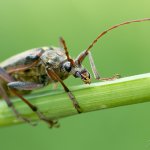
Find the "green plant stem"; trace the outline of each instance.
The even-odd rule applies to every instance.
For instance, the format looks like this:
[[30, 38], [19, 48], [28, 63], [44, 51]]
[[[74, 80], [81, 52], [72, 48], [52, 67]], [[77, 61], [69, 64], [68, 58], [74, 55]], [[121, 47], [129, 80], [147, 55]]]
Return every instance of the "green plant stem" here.
[[[93, 111], [104, 109], [121, 106], [124, 105], [129, 105], [133, 104], [146, 102], [150, 101], [150, 73], [139, 75], [118, 79], [113, 81], [111, 81], [94, 83], [90, 85], [83, 85], [75, 87], [72, 87], [71, 89], [73, 93], [76, 97], [83, 111], [83, 113]], [[30, 96], [25, 96], [30, 102], [36, 105], [40, 110], [44, 114], [51, 119], [57, 119], [73, 115], [78, 114], [77, 112], [74, 108], [66, 93], [62, 90], [51, 91], [47, 90], [45, 91], [38, 92], [28, 95]], [[12, 125], [20, 123], [23, 121], [17, 120], [10, 108], [8, 108], [5, 102], [1, 100], [0, 105], [0, 126]], [[35, 113], [30, 110], [30, 108], [20, 100], [16, 98], [13, 102], [16, 108], [23, 116], [27, 117], [32, 120], [38, 120], [38, 118]]]

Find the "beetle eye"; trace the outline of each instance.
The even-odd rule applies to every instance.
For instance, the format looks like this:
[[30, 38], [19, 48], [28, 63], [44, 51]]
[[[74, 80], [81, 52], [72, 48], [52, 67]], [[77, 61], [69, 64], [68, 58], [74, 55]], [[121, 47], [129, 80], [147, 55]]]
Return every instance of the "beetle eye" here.
[[68, 72], [72, 71], [71, 70], [71, 63], [70, 62], [66, 62], [64, 65], [65, 70]]

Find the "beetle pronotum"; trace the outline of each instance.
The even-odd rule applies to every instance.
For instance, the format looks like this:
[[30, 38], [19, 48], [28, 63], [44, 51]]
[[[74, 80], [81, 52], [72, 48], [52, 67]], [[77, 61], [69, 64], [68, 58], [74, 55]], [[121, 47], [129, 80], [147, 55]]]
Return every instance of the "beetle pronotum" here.
[[144, 18], [146, 19], [135, 20], [124, 22], [120, 24], [111, 27], [99, 34], [93, 42], [89, 45], [87, 49], [82, 52], [76, 59], [72, 59], [70, 56], [64, 39], [60, 37], [60, 42], [62, 46], [61, 48], [53, 47], [44, 47], [32, 49], [22, 53], [14, 56], [6, 60], [0, 64], [0, 96], [5, 100], [7, 104], [12, 110], [18, 118], [22, 119], [22, 120], [30, 123], [29, 119], [22, 116], [15, 108], [9, 97], [10, 96], [14, 95], [18, 97], [23, 101], [37, 114], [39, 118], [47, 123], [51, 126], [56, 125], [57, 122], [51, 120], [39, 111], [40, 110], [21, 95], [29, 92], [34, 89], [41, 88], [53, 82], [60, 82], [64, 89], [67, 94], [72, 101], [75, 108], [79, 113], [83, 111], [82, 110], [79, 105], [75, 97], [65, 84], [64, 84], [63, 80], [67, 78], [69, 75], [73, 75], [76, 78], [81, 78], [85, 84], [90, 84], [90, 74], [81, 64], [88, 54], [91, 66], [95, 79], [100, 80], [112, 80], [118, 77], [114, 76], [110, 78], [100, 78], [99, 74], [95, 66], [90, 50], [98, 40], [108, 32], [114, 29], [124, 25], [136, 22], [150, 21], [150, 18]]

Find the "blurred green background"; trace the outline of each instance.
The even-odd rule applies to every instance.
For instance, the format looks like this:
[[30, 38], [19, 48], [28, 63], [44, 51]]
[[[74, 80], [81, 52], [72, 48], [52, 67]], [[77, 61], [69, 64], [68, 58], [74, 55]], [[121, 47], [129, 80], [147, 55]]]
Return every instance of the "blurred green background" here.
[[[150, 17], [150, 0], [144, 0], [140, 1], [134, 0], [128, 0], [124, 1], [116, 0], [111, 1], [109, 0], [41, 0], [28, 0], [24, 1], [18, 0], [0, 0], [0, 61], [4, 61], [8, 57], [28, 49], [42, 46], [51, 45], [58, 46], [58, 37], [62, 36], [65, 38], [72, 57], [76, 57], [83, 49], [85, 49], [100, 32], [111, 26], [119, 23], [123, 21], [141, 18]], [[44, 124], [40, 124], [36, 127], [32, 127], [27, 124], [0, 128], [0, 150], [29, 150], [34, 149], [39, 150], [43, 149], [60, 150], [74, 150], [78, 149], [95, 150], [149, 150], [150, 148], [150, 103], [144, 103], [146, 104], [141, 104], [116, 108], [107, 110], [88, 113], [66, 118], [60, 120], [61, 126], [59, 129], [50, 129]], [[143, 22], [122, 27], [108, 34], [96, 44], [92, 51], [97, 67], [103, 77], [110, 76], [116, 73], [120, 73], [122, 76], [126, 76], [150, 72], [149, 71], [150, 43], [150, 22]], [[83, 83], [79, 80], [71, 77], [64, 82], [70, 86]], [[90, 70], [87, 59], [84, 63]]]

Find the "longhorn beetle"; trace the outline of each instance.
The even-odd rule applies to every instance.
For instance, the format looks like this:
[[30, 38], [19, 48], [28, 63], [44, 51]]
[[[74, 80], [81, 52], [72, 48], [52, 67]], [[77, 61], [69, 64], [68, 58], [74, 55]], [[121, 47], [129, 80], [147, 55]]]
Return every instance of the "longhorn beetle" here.
[[22, 116], [15, 108], [12, 102], [9, 97], [13, 95], [17, 96], [24, 102], [37, 114], [39, 118], [47, 123], [51, 126], [56, 125], [57, 122], [49, 119], [43, 113], [39, 111], [40, 110], [21, 95], [28, 93], [33, 90], [39, 88], [46, 86], [51, 83], [56, 82], [60, 82], [64, 89], [67, 94], [72, 101], [74, 106], [78, 113], [83, 112], [75, 97], [65, 84], [63, 81], [70, 75], [72, 75], [76, 78], [80, 78], [86, 84], [90, 84], [91, 80], [90, 74], [87, 69], [82, 66], [82, 63], [88, 54], [91, 66], [95, 79], [100, 80], [112, 80], [118, 77], [117, 75], [110, 78], [100, 78], [99, 74], [95, 66], [90, 50], [98, 40], [108, 32], [114, 29], [127, 24], [138, 22], [146, 21], [150, 21], [150, 18], [144, 18], [144, 19], [128, 21], [111, 27], [99, 34], [89, 46], [82, 52], [79, 55], [76, 59], [72, 59], [69, 54], [66, 44], [65, 40], [62, 38], [60, 38], [61, 48], [55, 47], [44, 47], [32, 49], [22, 53], [14, 56], [6, 60], [0, 64], [0, 96], [5, 100], [7, 104], [12, 110], [18, 118], [26, 122], [30, 123], [29, 119]]

